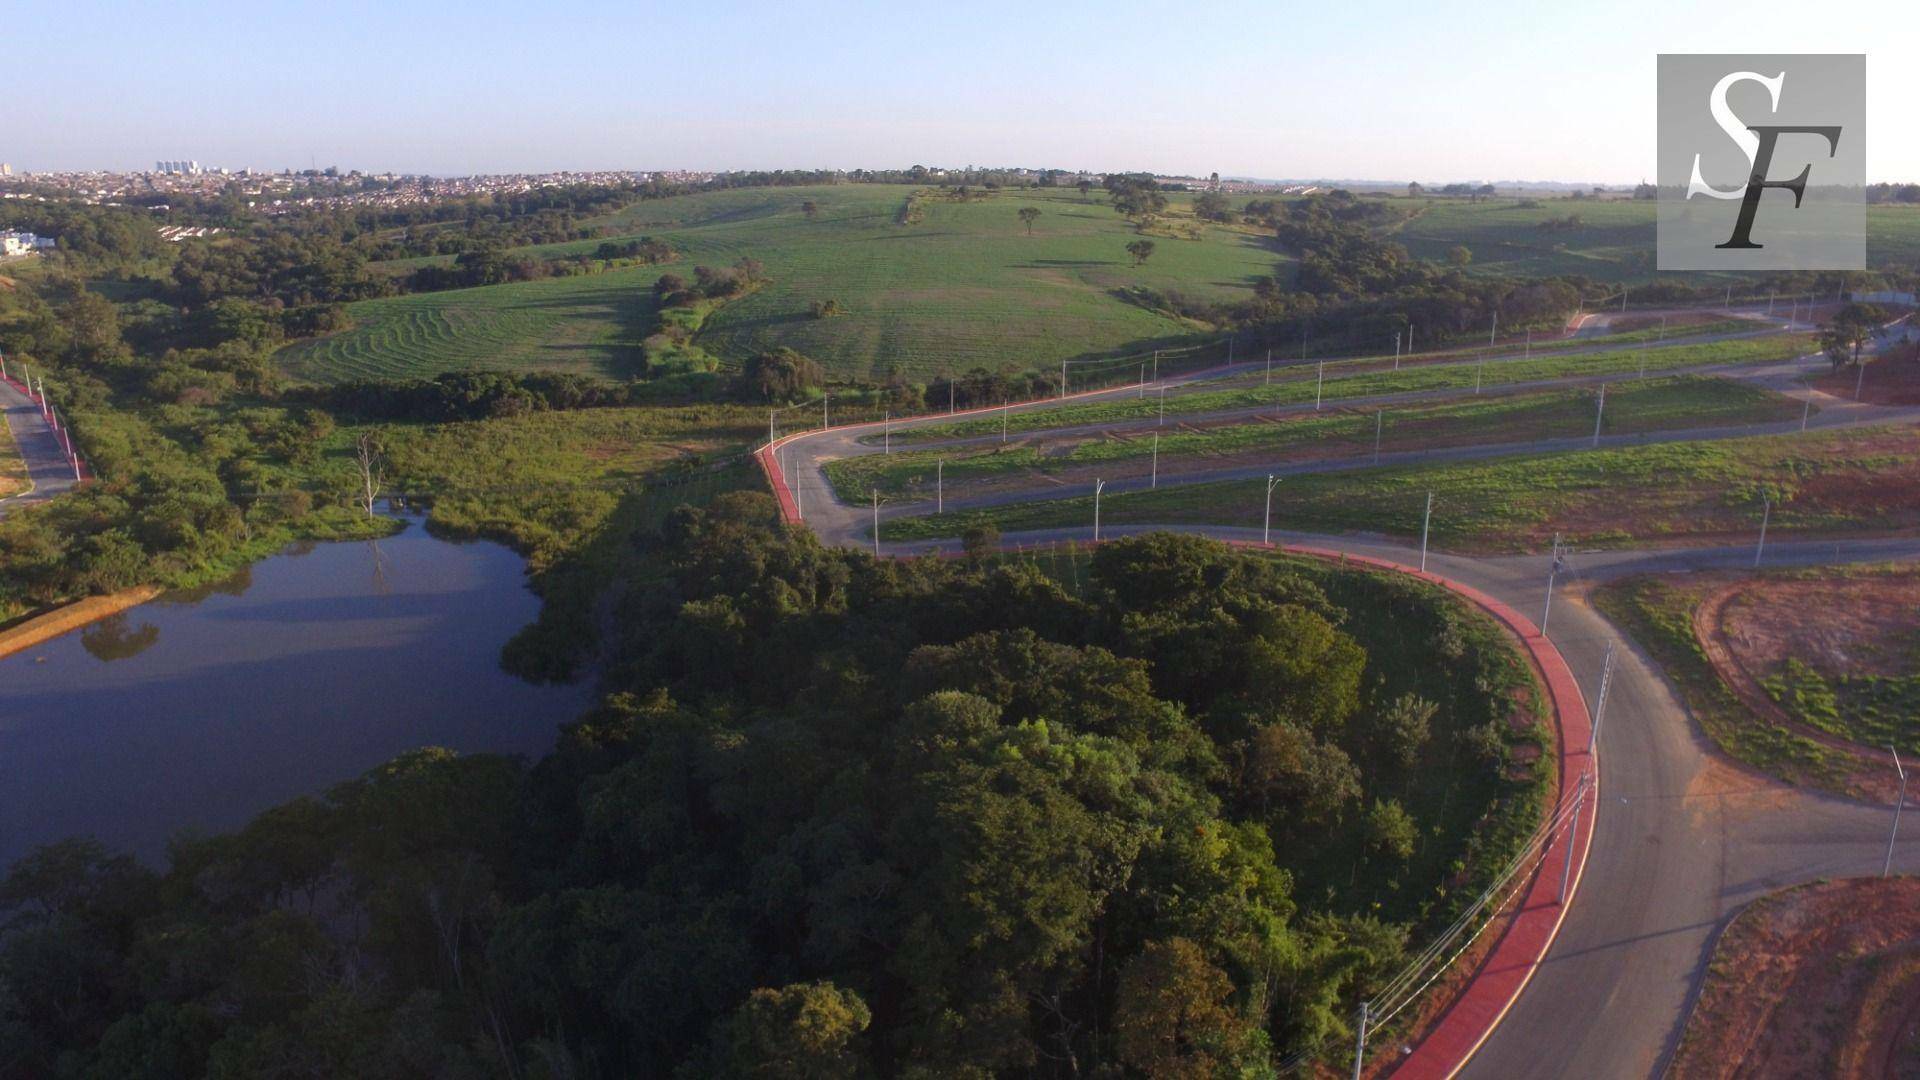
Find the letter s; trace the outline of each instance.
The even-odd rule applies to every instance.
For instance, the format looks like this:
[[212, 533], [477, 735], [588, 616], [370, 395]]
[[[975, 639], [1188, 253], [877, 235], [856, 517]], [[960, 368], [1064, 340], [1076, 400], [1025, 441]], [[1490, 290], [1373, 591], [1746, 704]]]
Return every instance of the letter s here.
[[[1709, 110], [1716, 123], [1743, 152], [1752, 168], [1758, 149], [1759, 140], [1736, 116], [1726, 101], [1730, 87], [1741, 81], [1754, 81], [1766, 87], [1770, 93], [1773, 112], [1777, 113], [1785, 72], [1770, 78], [1748, 70], [1726, 74], [1715, 84], [1709, 98]], [[1695, 194], [1704, 194], [1716, 199], [1731, 200], [1742, 198], [1746, 184], [1726, 191], [1717, 190], [1705, 182], [1701, 169], [1701, 155], [1696, 153], [1686, 198], [1690, 199]]]

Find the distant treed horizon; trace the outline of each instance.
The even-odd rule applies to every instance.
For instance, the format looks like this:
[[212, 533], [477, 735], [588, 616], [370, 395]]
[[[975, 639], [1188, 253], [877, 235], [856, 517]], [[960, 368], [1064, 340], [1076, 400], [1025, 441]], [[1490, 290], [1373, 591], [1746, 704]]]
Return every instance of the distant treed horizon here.
[[1904, 6], [1868, 1], [1825, 21], [1773, 0], [1742, 7], [1739, 17], [1648, 3], [1490, 19], [1416, 4], [1288, 9], [1236, 0], [1179, 15], [1149, 4], [915, 6], [728, 4], [642, 10], [600, 2], [486, 13], [436, 0], [395, 8], [357, 0], [325, 6], [302, 0], [263, 9], [220, 0], [172, 8], [163, 31], [129, 5], [31, 2], [8, 20], [21, 49], [9, 61], [9, 94], [0, 100], [0, 158], [17, 172], [149, 170], [158, 159], [273, 171], [314, 167], [435, 176], [592, 171], [1022, 166], [1299, 180], [1633, 184], [1654, 174], [1654, 65], [1659, 52], [1854, 52], [1868, 55], [1870, 181], [1920, 180], [1920, 141], [1905, 137], [1903, 104], [1920, 99], [1920, 33]]

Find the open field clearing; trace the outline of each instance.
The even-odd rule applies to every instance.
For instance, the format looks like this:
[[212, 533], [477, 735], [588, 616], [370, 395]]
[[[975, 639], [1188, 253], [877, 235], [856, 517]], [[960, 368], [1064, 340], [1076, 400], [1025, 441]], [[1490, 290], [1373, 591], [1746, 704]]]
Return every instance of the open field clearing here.
[[[1487, 388], [1546, 380], [1664, 372], [1705, 366], [1779, 362], [1803, 355], [1814, 346], [1810, 335], [1785, 334], [1702, 343], [1661, 346], [1633, 352], [1598, 352], [1556, 357], [1410, 364], [1395, 372], [1377, 359], [1327, 362], [1323, 384], [1313, 364], [1276, 369], [1270, 385], [1262, 373], [1188, 384], [1168, 391], [1164, 404], [1166, 417], [1238, 409], [1313, 403], [1317, 392], [1326, 402], [1390, 394]], [[1039, 410], [1017, 411], [1004, 417], [1008, 432], [1159, 418], [1164, 406], [1156, 392]], [[965, 421], [916, 427], [896, 435], [895, 442], [924, 442], [999, 434], [1003, 417], [988, 415]]]
[[0, 421], [0, 499], [17, 494], [28, 488], [28, 478], [26, 467], [10, 432], [5, 425], [4, 421]]
[[1823, 1076], [1844, 1080], [1876, 1080], [1920, 1075], [1920, 878], [1825, 880], [1770, 894], [1748, 905], [1719, 936], [1703, 987], [1668, 1075], [1678, 1080], [1718, 1080], [1735, 1077]]
[[[512, 312], [570, 307], [569, 334], [602, 347], [590, 357], [612, 371], [627, 359], [604, 348], [643, 337], [609, 296], [641, 291], [663, 272], [689, 276], [694, 265], [724, 266], [746, 256], [764, 262], [769, 282], [751, 295], [718, 310], [697, 341], [732, 365], [776, 345], [799, 349], [842, 377], [878, 379], [892, 372], [923, 378], [945, 369], [1051, 366], [1062, 359], [1181, 340], [1199, 328], [1128, 302], [1118, 291], [1139, 285], [1218, 300], [1247, 295], [1256, 276], [1284, 274], [1285, 259], [1272, 239], [1250, 230], [1206, 225], [1176, 213], [1166, 220], [1195, 239], [1153, 231], [1156, 250], [1144, 266], [1133, 267], [1124, 247], [1139, 236], [1097, 190], [1084, 198], [1074, 189], [1008, 190], [963, 202], [911, 186], [839, 185], [723, 191], [641, 203], [595, 222], [611, 234], [591, 241], [517, 249], [538, 256], [590, 251], [606, 239], [645, 235], [668, 242], [679, 256], [668, 266], [588, 276], [467, 291], [461, 306], [473, 309], [473, 327], [433, 325], [411, 307], [445, 297], [371, 301], [349, 306], [358, 328], [323, 342], [293, 346], [282, 355], [299, 375], [334, 379], [375, 370], [417, 374], [492, 361], [491, 366], [565, 366], [567, 352], [533, 345], [542, 330], [524, 326], [503, 334], [480, 314], [493, 307]], [[809, 317], [810, 304], [835, 300], [846, 314], [821, 320]], [[1027, 205], [1041, 210], [1029, 236], [1016, 211]], [[400, 270], [431, 259], [386, 265]]]
[[[1655, 204], [1649, 200], [1492, 199], [1473, 203], [1461, 198], [1429, 198], [1417, 216], [1399, 228], [1397, 238], [1416, 257], [1444, 262], [1455, 246], [1466, 246], [1472, 254], [1471, 271], [1522, 276], [1582, 275], [1602, 281], [1642, 281], [1654, 278]], [[1920, 207], [1880, 205], [1867, 207], [1868, 266], [1912, 265], [1920, 259]]]
[[1920, 755], [1920, 569], [1900, 565], [1633, 578], [1606, 585], [1596, 594], [1599, 605], [1657, 657], [1681, 691], [1702, 727], [1726, 752], [1754, 767], [1792, 781], [1873, 800], [1892, 799], [1896, 787], [1887, 748], [1895, 745], [1904, 755]]
[[[1290, 476], [1274, 489], [1273, 527], [1323, 532], [1370, 532], [1417, 538], [1426, 492], [1434, 492], [1433, 541], [1457, 551], [1543, 551], [1557, 533], [1576, 545], [1750, 540], [1757, 534], [1766, 497], [1773, 498], [1769, 537], [1905, 532], [1920, 529], [1920, 431], [1902, 425], [1809, 434], [1666, 444], [1409, 467], [1390, 467]], [[1255, 479], [1111, 495], [1102, 501], [1103, 523], [1201, 523], [1258, 527], [1262, 517], [1263, 482]], [[1091, 498], [1078, 497], [889, 522], [883, 535], [899, 539], [957, 536], [975, 522], [990, 521], [1004, 531], [1087, 524], [1092, 518]]]
[[[933, 497], [936, 463], [943, 463], [946, 493], [954, 497], [1025, 484], [1042, 477], [1061, 482], [1090, 482], [1097, 475], [1108, 480], [1149, 475], [1157, 445], [1161, 478], [1189, 471], [1258, 464], [1276, 465], [1325, 460], [1362, 460], [1374, 450], [1377, 428], [1381, 452], [1581, 437], [1594, 431], [1597, 392], [1581, 388], [1377, 409], [1354, 407], [1268, 419], [1225, 421], [1203, 426], [1185, 423], [1128, 432], [1080, 432], [1058, 436], [1032, 435], [1014, 443], [918, 450], [845, 459], [828, 464], [827, 473], [842, 501], [859, 502], [877, 489], [883, 499]], [[1600, 431], [1606, 435], [1763, 423], [1801, 416], [1802, 403], [1751, 385], [1712, 377], [1681, 376], [1624, 382], [1610, 389]]]
[[614, 376], [637, 375], [643, 363], [640, 343], [651, 331], [655, 307], [650, 288], [662, 271], [657, 267], [638, 267], [606, 273], [370, 300], [348, 305], [355, 326], [340, 333], [287, 346], [277, 359], [296, 377], [322, 382], [370, 379], [429, 378], [442, 372], [467, 369], [518, 370], [539, 368]]

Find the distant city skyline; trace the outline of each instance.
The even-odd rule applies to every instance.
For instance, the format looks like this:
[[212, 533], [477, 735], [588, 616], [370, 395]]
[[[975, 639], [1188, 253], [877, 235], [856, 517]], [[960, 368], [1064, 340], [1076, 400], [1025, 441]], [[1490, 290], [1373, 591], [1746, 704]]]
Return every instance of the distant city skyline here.
[[1016, 166], [1313, 180], [1632, 183], [1653, 177], [1655, 56], [1661, 52], [1864, 52], [1868, 57], [1870, 181], [1920, 181], [1920, 149], [1905, 111], [1920, 95], [1920, 32], [1905, 5], [1858, 3], [1840, 15], [1764, 0], [1737, 13], [1646, 3], [1486, 17], [1419, 3], [1282, 8], [1235, 1], [1180, 12], [1141, 3], [947, 6], [745, 3], [640, 7], [594, 2], [540, 10], [425, 2], [412, 5], [186, 2], [158, 26], [135, 4], [31, 2], [9, 19], [17, 42], [0, 108], [0, 156], [18, 172], [152, 169], [156, 161], [196, 160], [208, 168], [324, 168], [443, 176], [600, 170]]

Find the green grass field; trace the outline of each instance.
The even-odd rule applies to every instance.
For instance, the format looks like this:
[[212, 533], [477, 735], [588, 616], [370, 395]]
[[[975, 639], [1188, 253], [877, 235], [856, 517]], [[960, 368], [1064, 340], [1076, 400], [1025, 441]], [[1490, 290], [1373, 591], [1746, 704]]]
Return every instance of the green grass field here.
[[[1661, 372], [1703, 366], [1776, 362], [1805, 354], [1814, 347], [1810, 335], [1780, 335], [1663, 346], [1637, 351], [1475, 362], [1424, 363], [1393, 371], [1372, 360], [1329, 362], [1320, 392], [1325, 402], [1406, 392], [1486, 388], [1549, 379]], [[1256, 375], [1216, 390], [1213, 383], [1194, 383], [1191, 390], [1167, 396], [1163, 410], [1168, 417], [1267, 405], [1298, 405], [1316, 400], [1315, 367], [1289, 368], [1267, 385]], [[1004, 420], [1009, 432], [1152, 418], [1163, 408], [1156, 395], [1117, 398], [1011, 413]], [[895, 443], [910, 443], [998, 433], [1004, 418], [989, 414], [975, 419], [915, 428], [894, 434]]]
[[[1749, 543], [1757, 533], [1766, 499], [1773, 500], [1769, 536], [1910, 531], [1920, 526], [1920, 432], [1910, 427], [1888, 427], [1509, 457], [1496, 460], [1364, 469], [1287, 477], [1274, 492], [1274, 527], [1323, 532], [1371, 532], [1417, 536], [1426, 492], [1434, 492], [1433, 536], [1435, 543], [1469, 551], [1539, 551], [1557, 533], [1582, 546], [1677, 541]], [[1102, 499], [1102, 522], [1113, 524], [1201, 523], [1259, 527], [1264, 484], [1257, 478], [1126, 493]], [[957, 536], [975, 522], [989, 521], [1005, 531], [1090, 524], [1090, 498], [1072, 498], [898, 520], [882, 527], [887, 539]]]
[[[1273, 241], [1250, 230], [1197, 225], [1190, 216], [1170, 219], [1199, 239], [1153, 235], [1157, 250], [1144, 266], [1134, 268], [1123, 248], [1138, 236], [1097, 191], [1084, 199], [1074, 190], [1009, 191], [963, 203], [936, 196], [918, 200], [918, 221], [901, 224], [903, 208], [916, 188], [878, 184], [726, 191], [641, 203], [594, 222], [614, 237], [648, 235], [667, 241], [681, 254], [671, 266], [351, 304], [355, 329], [328, 339], [288, 347], [281, 356], [295, 375], [317, 380], [425, 373], [463, 367], [543, 366], [625, 373], [636, 359], [645, 311], [644, 287], [665, 271], [690, 276], [693, 265], [723, 266], [745, 256], [764, 262], [770, 282], [751, 295], [718, 310], [697, 341], [730, 365], [776, 345], [797, 348], [843, 377], [875, 379], [891, 372], [924, 379], [945, 369], [1050, 367], [1062, 360], [1188, 339], [1199, 328], [1127, 302], [1116, 291], [1134, 284], [1220, 300], [1246, 295], [1258, 275], [1286, 276], [1286, 260]], [[592, 250], [597, 240], [522, 249], [544, 256]], [[808, 317], [811, 302], [836, 299], [847, 314], [826, 320]], [[1016, 212], [1026, 205], [1042, 210], [1029, 237]], [[806, 201], [818, 204], [814, 219], [801, 212]]]
[[[1456, 198], [1427, 198], [1419, 214], [1399, 229], [1398, 238], [1416, 258], [1444, 260], [1455, 246], [1464, 246], [1471, 250], [1473, 271], [1521, 276], [1582, 275], [1601, 281], [1645, 281], [1654, 277], [1655, 203], [1635, 200], [1575, 200], [1545, 197], [1531, 200], [1505, 198], [1474, 202]], [[1874, 206], [1867, 209], [1868, 264], [1872, 267], [1920, 265], [1920, 207]], [[1539, 223], [1577, 215], [1582, 223], [1575, 229], [1542, 229]]]
[[[935, 484], [935, 464], [941, 462], [947, 491], [958, 496], [970, 482], [1013, 477], [1079, 475], [1101, 465], [1107, 477], [1146, 475], [1156, 445], [1150, 433], [1136, 433], [1125, 440], [1089, 435], [1062, 441], [914, 451], [837, 460], [827, 465], [827, 475], [842, 502], [857, 502], [876, 490], [883, 499], [929, 497]], [[1379, 419], [1382, 452], [1587, 436], [1594, 428], [1596, 392], [1583, 388], [1405, 406], [1386, 411]], [[1373, 449], [1377, 423], [1374, 410], [1342, 410], [1323, 414], [1296, 415], [1279, 423], [1255, 421], [1197, 430], [1170, 427], [1159, 433], [1157, 445], [1162, 476], [1205, 465], [1253, 459], [1273, 465], [1307, 460], [1363, 458]], [[1617, 384], [1609, 394], [1601, 433], [1615, 435], [1787, 420], [1801, 416], [1802, 403], [1751, 385], [1712, 377], [1682, 376]]]
[[549, 369], [620, 376], [638, 373], [642, 364], [640, 343], [652, 329], [654, 306], [650, 288], [661, 272], [657, 267], [637, 267], [608, 273], [372, 300], [349, 305], [355, 326], [341, 333], [288, 346], [277, 357], [293, 376], [320, 382], [428, 377], [441, 372], [465, 369]]

